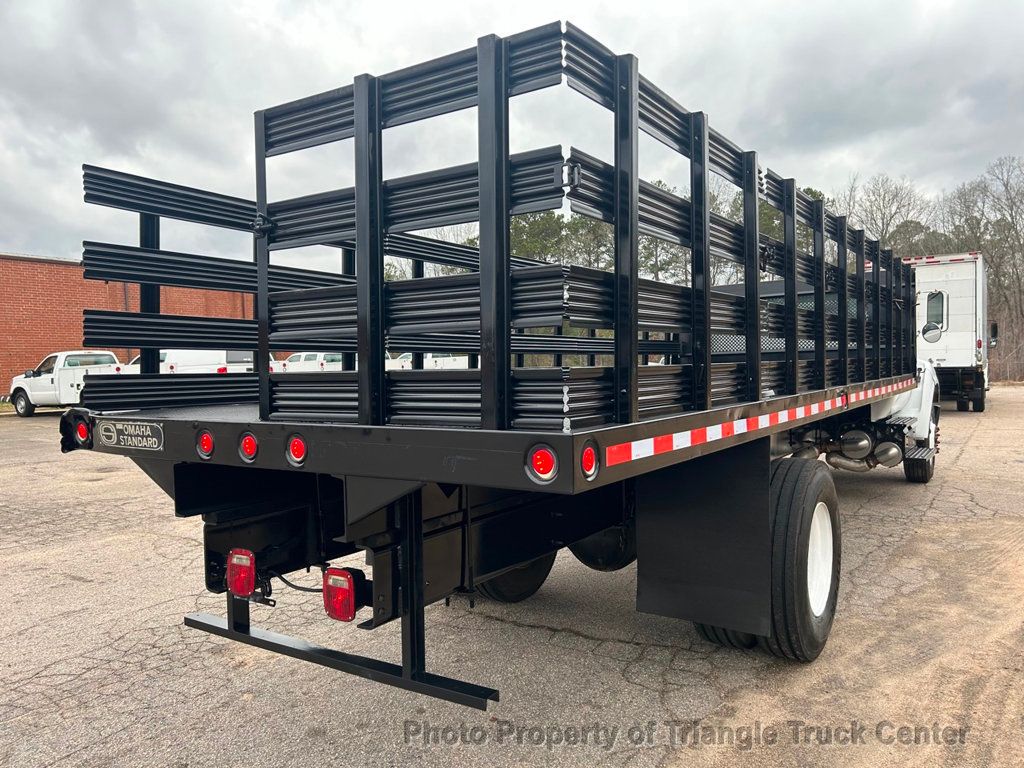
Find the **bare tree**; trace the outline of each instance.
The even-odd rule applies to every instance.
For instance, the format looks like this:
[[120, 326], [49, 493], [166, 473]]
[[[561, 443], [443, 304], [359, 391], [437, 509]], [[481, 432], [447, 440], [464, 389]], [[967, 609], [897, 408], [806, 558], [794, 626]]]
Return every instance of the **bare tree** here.
[[869, 234], [880, 241], [883, 247], [891, 247], [891, 236], [896, 228], [910, 220], [928, 224], [932, 205], [930, 200], [919, 191], [911, 180], [905, 178], [895, 179], [883, 173], [871, 177], [859, 191], [856, 210], [857, 216]]
[[861, 190], [860, 177], [858, 173], [851, 173], [845, 185], [841, 188], [832, 190], [831, 197], [835, 202], [835, 214], [847, 216], [849, 226], [857, 228], [861, 226], [858, 214], [860, 204]]
[[988, 189], [984, 180], [977, 179], [959, 185], [950, 193], [944, 194], [937, 204], [935, 210], [936, 226], [950, 238], [950, 250], [955, 252], [981, 250], [989, 234]]
[[1003, 341], [1013, 341], [1012, 346], [1018, 348], [1018, 357], [1020, 344], [1018, 340], [1024, 338], [1024, 157], [1002, 157], [990, 165], [983, 177], [988, 230], [984, 248], [989, 271], [990, 313], [1009, 333], [1003, 333]]
[[[415, 233], [434, 239], [456, 244], [477, 244], [479, 226], [476, 222], [457, 224], [438, 227]], [[463, 268], [449, 265], [428, 263], [423, 266], [426, 277], [436, 277], [458, 274], [468, 271]], [[411, 276], [411, 262], [404, 262], [401, 269], [405, 272], [405, 265], [409, 265], [408, 276]]]

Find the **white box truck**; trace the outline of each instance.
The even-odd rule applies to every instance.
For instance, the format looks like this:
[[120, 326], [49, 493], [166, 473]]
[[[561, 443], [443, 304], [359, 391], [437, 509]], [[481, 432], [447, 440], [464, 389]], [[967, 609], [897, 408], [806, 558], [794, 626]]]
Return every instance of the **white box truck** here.
[[956, 401], [958, 411], [966, 411], [970, 406], [977, 412], [984, 412], [988, 380], [988, 349], [996, 344], [998, 326], [987, 322], [987, 290], [985, 262], [980, 252], [905, 258], [916, 272], [918, 329], [917, 334], [918, 358], [933, 362], [938, 376], [941, 399]]

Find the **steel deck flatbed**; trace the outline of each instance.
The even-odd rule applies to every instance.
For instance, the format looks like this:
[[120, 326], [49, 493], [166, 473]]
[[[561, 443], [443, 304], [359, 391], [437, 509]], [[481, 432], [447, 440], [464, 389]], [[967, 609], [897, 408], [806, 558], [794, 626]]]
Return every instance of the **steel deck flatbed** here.
[[[703, 112], [689, 112], [640, 74], [636, 56], [615, 54], [571, 24], [554, 23], [505, 38], [487, 36], [463, 51], [255, 113], [256, 183], [252, 201], [87, 165], [83, 169], [85, 201], [139, 213], [139, 244], [83, 243], [87, 279], [140, 284], [138, 311], [85, 311], [85, 345], [141, 350], [140, 376], [87, 376], [80, 404], [61, 419], [61, 448], [127, 455], [172, 497], [177, 516], [203, 518], [205, 587], [226, 595], [227, 617], [190, 614], [187, 626], [449, 701], [485, 708], [498, 691], [427, 672], [423, 607], [459, 592], [507, 603], [528, 598], [543, 584], [557, 552], [566, 547], [586, 566], [609, 571], [637, 562], [637, 607], [641, 611], [694, 621], [708, 641], [811, 662], [827, 640], [836, 606], [841, 544], [838, 502], [827, 465], [855, 471], [902, 464], [909, 481], [928, 482], [939, 450], [934, 371], [915, 360], [914, 273], [887, 249], [714, 130]], [[273, 604], [273, 584], [312, 566], [321, 568], [327, 616], [371, 630], [401, 620], [402, 664], [355, 656], [249, 626], [249, 603]], [[564, 85], [613, 113], [614, 157], [602, 159], [573, 146], [509, 153], [509, 101], [523, 93]], [[478, 116], [478, 162], [397, 178], [383, 177], [384, 131], [472, 107]], [[610, 229], [613, 269], [546, 263], [512, 253], [512, 218], [565, 207]], [[355, 161], [355, 185], [282, 201], [267, 190], [269, 158], [351, 139]], [[252, 261], [178, 252], [160, 246], [164, 217], [252, 233]], [[162, 314], [161, 287], [244, 292], [255, 297], [253, 319]], [[255, 350], [252, 374], [159, 374], [160, 349]], [[689, 161], [688, 198], [642, 179], [638, 148], [643, 134]], [[679, 248], [686, 278], [674, 283], [641, 276], [640, 237]], [[272, 352], [337, 353], [341, 370], [322, 373], [271, 372]], [[312, 245], [336, 249], [339, 271], [319, 271], [272, 264], [274, 252]], [[711, 176], [733, 184], [741, 213], [735, 221], [712, 207]], [[432, 228], [473, 222], [480, 227], [476, 243], [446, 243], [431, 235]], [[467, 369], [423, 370], [427, 353], [465, 355]], [[407, 261], [412, 279], [385, 280], [385, 258]], [[371, 573], [330, 563], [364, 551]], [[388, 370], [387, 354], [408, 352], [412, 370]], [[427, 277], [426, 263], [447, 271]]]
[[[285, 443], [295, 433], [305, 437], [311, 449], [302, 471], [429, 482], [483, 485], [496, 488], [535, 491], [538, 487], [523, 470], [523, 459], [530, 447], [540, 443], [552, 446], [560, 462], [577, 470], [561, 474], [543, 489], [549, 493], [576, 494], [756, 439], [801, 427], [826, 415], [836, 416], [916, 387], [916, 375], [887, 378], [863, 385], [827, 389], [631, 424], [562, 432], [488, 431], [453, 428], [383, 427], [307, 422], [260, 422], [256, 405], [185, 406], [110, 413], [80, 412], [97, 426], [105, 421], [152, 421], [163, 426], [166, 447], [160, 457], [172, 461], [191, 461], [195, 458], [194, 437], [197, 430], [209, 429], [233, 435], [251, 431], [267, 449], [250, 465], [233, 452], [210, 458], [214, 463], [282, 470], [294, 469], [286, 460]], [[597, 448], [603, 467], [598, 476], [588, 479], [579, 468], [581, 451], [589, 444]], [[146, 457], [146, 451], [133, 452], [95, 440], [93, 450]], [[402, 469], [393, 466], [399, 453]]]

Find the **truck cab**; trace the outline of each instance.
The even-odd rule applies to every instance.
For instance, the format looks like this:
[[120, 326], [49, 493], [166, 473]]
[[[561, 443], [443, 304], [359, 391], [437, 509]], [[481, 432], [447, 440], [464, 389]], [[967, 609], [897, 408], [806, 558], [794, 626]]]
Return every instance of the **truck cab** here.
[[122, 373], [122, 368], [115, 354], [109, 351], [68, 351], [49, 354], [35, 368], [13, 378], [10, 389], [10, 397], [18, 416], [30, 417], [38, 406], [55, 406], [64, 407], [78, 404], [85, 375], [116, 374]]

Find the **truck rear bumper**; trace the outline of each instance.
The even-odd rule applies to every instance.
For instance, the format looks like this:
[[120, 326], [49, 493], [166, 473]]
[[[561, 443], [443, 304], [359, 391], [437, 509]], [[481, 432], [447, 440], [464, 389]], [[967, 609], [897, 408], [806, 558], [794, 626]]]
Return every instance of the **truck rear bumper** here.
[[494, 689], [426, 672], [415, 674], [400, 665], [318, 646], [299, 639], [248, 625], [248, 604], [229, 595], [228, 600], [242, 603], [245, 607], [245, 621], [241, 624], [238, 619], [224, 618], [202, 613], [187, 614], [184, 619], [185, 626], [270, 651], [385, 684], [486, 711], [488, 702], [499, 700], [499, 692]]

